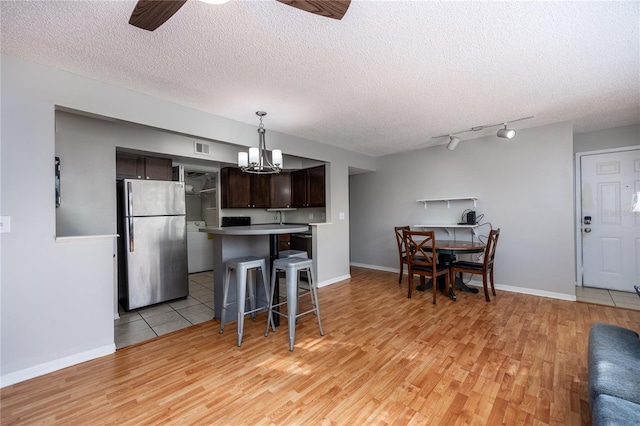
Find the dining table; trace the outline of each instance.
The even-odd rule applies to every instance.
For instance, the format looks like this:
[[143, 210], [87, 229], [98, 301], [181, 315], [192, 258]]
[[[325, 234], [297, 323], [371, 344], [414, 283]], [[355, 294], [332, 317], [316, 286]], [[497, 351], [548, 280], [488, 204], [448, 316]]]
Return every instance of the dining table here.
[[[481, 253], [485, 251], [486, 247], [484, 243], [477, 241], [454, 240], [434, 239], [435, 250], [438, 256], [438, 266], [447, 267], [455, 261], [455, 256], [461, 254], [466, 254]], [[464, 283], [462, 279], [456, 276], [449, 289], [449, 296], [456, 301], [456, 296], [453, 286], [465, 292], [478, 293], [478, 289], [474, 287], [469, 287]], [[419, 286], [416, 289], [423, 291], [431, 287], [429, 282]]]

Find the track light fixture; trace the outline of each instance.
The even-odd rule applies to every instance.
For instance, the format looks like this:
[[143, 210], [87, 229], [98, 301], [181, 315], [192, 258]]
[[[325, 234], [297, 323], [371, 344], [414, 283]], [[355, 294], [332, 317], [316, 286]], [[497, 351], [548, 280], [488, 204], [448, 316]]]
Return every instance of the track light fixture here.
[[504, 128], [498, 130], [497, 135], [499, 137], [509, 139], [513, 139], [516, 135], [516, 131], [512, 129], [507, 128], [507, 123], [504, 123]]
[[460, 141], [460, 139], [452, 135], [449, 135], [449, 141], [446, 147], [447, 149], [451, 151], [455, 150], [455, 149]]
[[449, 141], [446, 146], [447, 150], [454, 151], [460, 141], [460, 139], [454, 136], [462, 133], [479, 131], [488, 128], [499, 126], [505, 126], [497, 131], [497, 136], [501, 138], [510, 139], [515, 138], [516, 134], [516, 130], [508, 128], [508, 123], [511, 123], [524, 120], [533, 118], [534, 116], [525, 117], [517, 119], [506, 122], [484, 125], [473, 127], [469, 129], [445, 135], [436, 136], [432, 138], [437, 138], [448, 137]]

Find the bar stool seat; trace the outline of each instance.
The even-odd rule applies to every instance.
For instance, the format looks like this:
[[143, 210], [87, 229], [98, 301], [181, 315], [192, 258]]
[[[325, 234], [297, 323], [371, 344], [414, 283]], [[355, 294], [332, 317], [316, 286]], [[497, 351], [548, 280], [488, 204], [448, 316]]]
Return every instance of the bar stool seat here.
[[[255, 270], [260, 269], [262, 273], [262, 280], [266, 298], [269, 294], [265, 259], [253, 256], [245, 256], [226, 260], [226, 266], [221, 316], [220, 333], [224, 332], [225, 317], [228, 306], [234, 304], [236, 305], [237, 320], [237, 346], [240, 347], [242, 341], [245, 315], [251, 314], [254, 321], [256, 317], [256, 312], [267, 309], [270, 303], [265, 300], [265, 305], [261, 307], [256, 307], [256, 283]], [[236, 271], [236, 302], [228, 302], [228, 297], [231, 271]], [[245, 310], [247, 290], [249, 294], [250, 311]]]
[[[271, 275], [271, 288], [269, 302], [267, 327], [264, 336], [268, 336], [270, 325], [275, 332], [275, 326], [273, 322], [273, 314], [284, 316], [288, 317], [289, 345], [290, 352], [294, 350], [295, 328], [297, 318], [310, 313], [314, 313], [317, 317], [320, 335], [323, 336], [324, 332], [322, 327], [317, 292], [317, 285], [315, 281], [312, 269], [313, 260], [300, 257], [287, 257], [289, 258], [278, 259], [274, 261]], [[306, 270], [309, 282], [309, 287], [310, 303], [304, 302], [300, 302], [311, 306], [307, 311], [299, 312], [298, 290], [299, 280], [299, 273]], [[278, 271], [285, 271], [286, 277], [286, 300], [273, 301]], [[287, 313], [285, 314], [276, 309], [287, 304]]]
[[[278, 252], [278, 256], [280, 259], [285, 258], [289, 258], [294, 257], [307, 259], [308, 255], [307, 251], [297, 250], [289, 249], [291, 250], [285, 250]], [[304, 285], [300, 285], [300, 292], [299, 297], [305, 295], [309, 290], [308, 286]], [[306, 281], [307, 279], [305, 276], [304, 280]], [[281, 273], [285, 273], [282, 270]]]
[[285, 251], [281, 251], [278, 253], [278, 257], [282, 259], [283, 258], [297, 257], [302, 258], [308, 258], [308, 255], [306, 251], [298, 250], [283, 250]]

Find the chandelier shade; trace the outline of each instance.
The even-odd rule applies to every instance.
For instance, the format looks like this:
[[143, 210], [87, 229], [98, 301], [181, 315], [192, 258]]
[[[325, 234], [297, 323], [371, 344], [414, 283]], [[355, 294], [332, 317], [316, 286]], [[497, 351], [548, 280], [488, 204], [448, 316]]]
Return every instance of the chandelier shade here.
[[263, 123], [263, 117], [268, 114], [262, 110], [255, 113], [260, 117], [260, 124], [257, 130], [259, 137], [259, 147], [250, 147], [248, 152], [238, 152], [238, 166], [243, 172], [257, 174], [273, 174], [278, 173], [282, 170], [283, 164], [283, 158], [281, 149], [274, 149], [271, 154], [271, 163], [267, 157], [265, 138], [265, 129]]

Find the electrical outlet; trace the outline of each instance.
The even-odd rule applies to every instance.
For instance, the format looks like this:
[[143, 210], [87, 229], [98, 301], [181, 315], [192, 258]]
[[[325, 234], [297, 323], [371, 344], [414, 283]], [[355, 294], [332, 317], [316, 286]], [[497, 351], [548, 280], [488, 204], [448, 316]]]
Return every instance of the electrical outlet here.
[[11, 217], [9, 216], [0, 216], [0, 233], [10, 233], [10, 221]]
[[309, 213], [309, 219], [313, 219], [314, 218], [314, 214], [313, 213]]
[[340, 220], [344, 220], [345, 218], [345, 214], [344, 212], [340, 212], [339, 214], [339, 218]]

